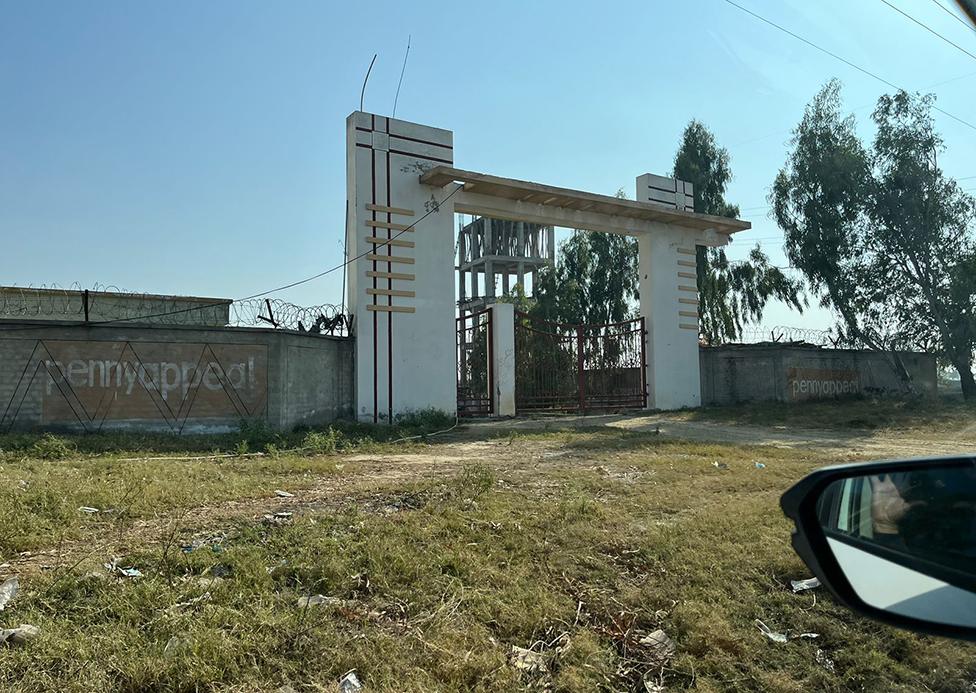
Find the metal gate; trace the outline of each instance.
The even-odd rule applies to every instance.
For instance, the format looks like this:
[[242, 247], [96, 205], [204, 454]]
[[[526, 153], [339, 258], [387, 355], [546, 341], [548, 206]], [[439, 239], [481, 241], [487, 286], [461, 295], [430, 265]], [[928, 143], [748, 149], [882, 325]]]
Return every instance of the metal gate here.
[[647, 399], [644, 318], [619, 323], [599, 325], [580, 325], [556, 323], [535, 319], [524, 313], [516, 312], [515, 338], [516, 354], [516, 409], [521, 412], [544, 410], [582, 412], [646, 407]]
[[495, 412], [492, 398], [494, 377], [491, 349], [492, 337], [492, 314], [490, 308], [481, 311], [460, 316], [456, 319], [457, 333], [457, 408], [458, 416], [487, 416]]

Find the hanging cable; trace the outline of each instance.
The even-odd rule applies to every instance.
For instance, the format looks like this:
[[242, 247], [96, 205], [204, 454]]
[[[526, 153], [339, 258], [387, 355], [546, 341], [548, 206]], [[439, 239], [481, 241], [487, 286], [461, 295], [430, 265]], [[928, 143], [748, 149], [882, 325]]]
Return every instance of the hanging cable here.
[[919, 20], [892, 4], [887, 0], [879, 0], [892, 9], [923, 28], [927, 31], [976, 61], [976, 55], [970, 52], [957, 44]]
[[[907, 91], [899, 86], [821, 46], [758, 14], [731, 0], [724, 1], [729, 4], [757, 19], [835, 59], [884, 84], [889, 87], [898, 91]], [[971, 129], [976, 131], [975, 125], [938, 107], [933, 105], [933, 109]]]
[[[34, 330], [46, 327], [89, 326], [111, 324], [123, 322], [137, 321], [185, 313], [220, 306], [227, 305], [225, 301], [195, 306], [151, 314], [68, 325], [41, 325], [5, 328], [0, 325], [0, 334], [20, 330]], [[304, 284], [337, 271], [375, 251], [371, 248], [351, 258], [336, 266], [306, 278], [264, 291], [233, 300], [235, 302], [241, 302], [265, 296]], [[412, 230], [421, 222], [432, 214], [439, 212], [441, 206], [453, 197], [464, 185], [459, 183], [443, 200], [431, 206], [429, 210], [414, 222], [388, 239], [376, 244], [377, 249], [388, 245], [403, 234]]]
[[937, 0], [932, 0], [936, 5], [954, 19], [960, 23], [968, 29], [976, 33], [976, 27], [973, 26], [965, 20], [944, 6]]

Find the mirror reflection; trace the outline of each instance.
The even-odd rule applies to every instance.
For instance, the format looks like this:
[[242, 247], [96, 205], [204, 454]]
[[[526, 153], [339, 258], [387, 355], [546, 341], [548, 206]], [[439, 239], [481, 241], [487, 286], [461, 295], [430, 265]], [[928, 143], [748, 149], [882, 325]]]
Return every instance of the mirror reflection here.
[[893, 613], [943, 624], [976, 626], [976, 594], [968, 589], [976, 573], [976, 469], [972, 466], [941, 466], [934, 463], [928, 468], [897, 473], [856, 476], [832, 482], [818, 500], [818, 517], [834, 556], [855, 592], [867, 604]]

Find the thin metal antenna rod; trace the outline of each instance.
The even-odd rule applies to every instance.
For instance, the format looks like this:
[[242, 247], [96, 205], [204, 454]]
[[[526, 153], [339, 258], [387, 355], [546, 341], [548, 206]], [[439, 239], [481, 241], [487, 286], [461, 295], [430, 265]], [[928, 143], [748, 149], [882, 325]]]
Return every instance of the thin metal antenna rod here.
[[342, 289], [342, 306], [341, 311], [343, 316], [347, 315], [345, 311], [346, 291], [346, 265], [348, 262], [348, 256], [347, 245], [349, 222], [349, 201], [347, 198], [346, 203], [346, 213], [344, 229], [344, 234], [342, 243], [343, 253], [343, 262]]
[[363, 111], [364, 101], [364, 96], [367, 83], [374, 63], [377, 57], [377, 54], [374, 54], [365, 77], [363, 85], [361, 92], [360, 109], [358, 110]]
[[411, 44], [411, 36], [408, 34], [408, 42], [402, 67], [394, 102], [392, 117], [395, 118], [398, 98], [404, 75]]

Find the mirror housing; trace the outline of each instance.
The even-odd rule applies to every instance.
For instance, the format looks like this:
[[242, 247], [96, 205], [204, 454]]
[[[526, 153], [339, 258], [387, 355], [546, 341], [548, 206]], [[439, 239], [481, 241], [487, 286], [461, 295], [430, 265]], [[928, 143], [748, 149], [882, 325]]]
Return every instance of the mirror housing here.
[[840, 465], [814, 471], [781, 496], [782, 511], [796, 523], [792, 538], [793, 548], [822, 583], [846, 606], [866, 616], [906, 629], [967, 640], [976, 639], [976, 457], [961, 456]]

